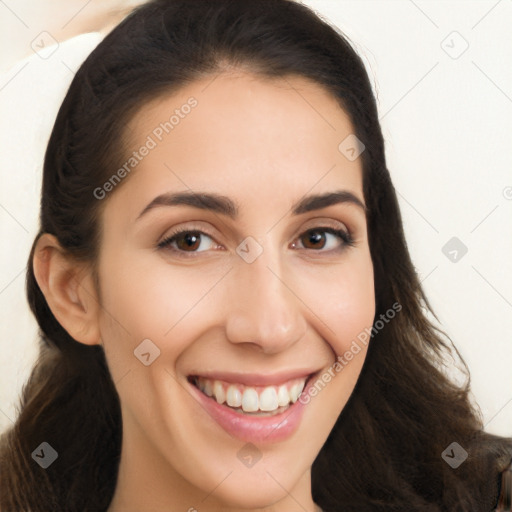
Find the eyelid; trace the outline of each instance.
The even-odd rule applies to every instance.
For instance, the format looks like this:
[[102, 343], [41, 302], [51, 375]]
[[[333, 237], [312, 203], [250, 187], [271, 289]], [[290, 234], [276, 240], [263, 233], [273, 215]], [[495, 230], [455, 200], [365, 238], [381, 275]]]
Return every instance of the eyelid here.
[[[341, 229], [346, 231], [347, 235], [352, 236], [352, 230], [343, 222], [338, 220], [325, 218], [326, 217], [319, 217], [315, 218], [309, 219], [304, 227], [294, 235], [296, 238], [309, 230], [321, 228], [330, 227], [337, 230]], [[191, 221], [191, 223], [185, 223], [173, 228], [161, 237], [160, 238], [156, 245], [157, 245], [183, 231], [199, 231], [209, 236], [217, 242], [216, 237], [208, 228], [203, 226], [203, 224], [197, 221]], [[311, 226], [310, 223], [314, 223]]]
[[[329, 219], [324, 217], [318, 217], [307, 220], [306, 227], [304, 227], [299, 234], [306, 231], [320, 227], [331, 227], [335, 229], [344, 229], [349, 234], [351, 234], [351, 231], [347, 224], [341, 221], [333, 219]], [[314, 221], [313, 225], [309, 227], [309, 223]]]
[[186, 223], [178, 226], [166, 231], [164, 235], [160, 238], [156, 245], [159, 246], [163, 242], [176, 235], [183, 231], [188, 232], [193, 232], [197, 231], [202, 233], [208, 236], [216, 241], [216, 236], [209, 230], [203, 226], [192, 222], [191, 224]]
[[[303, 226], [299, 232], [294, 236], [292, 244], [296, 247], [296, 240], [298, 240], [308, 232], [317, 230], [321, 232], [328, 233], [336, 237], [340, 240], [340, 244], [337, 248], [328, 250], [319, 249], [319, 250], [304, 248], [304, 250], [313, 254], [318, 253], [318, 257], [325, 253], [339, 253], [348, 248], [356, 245], [356, 240], [353, 235], [352, 230], [343, 222], [332, 219], [322, 219], [316, 218], [309, 221], [317, 220], [314, 224], [309, 226]], [[210, 230], [201, 226], [196, 223], [188, 224], [186, 223], [173, 228], [170, 233], [162, 237], [156, 245], [155, 250], [163, 250], [167, 249], [178, 258], [194, 258], [193, 254], [198, 254], [211, 252], [211, 250], [199, 251], [185, 251], [171, 247], [171, 243], [175, 243], [175, 238], [184, 233], [198, 232], [201, 235], [205, 235], [213, 241], [217, 246], [222, 245], [217, 242], [216, 236], [212, 234]]]

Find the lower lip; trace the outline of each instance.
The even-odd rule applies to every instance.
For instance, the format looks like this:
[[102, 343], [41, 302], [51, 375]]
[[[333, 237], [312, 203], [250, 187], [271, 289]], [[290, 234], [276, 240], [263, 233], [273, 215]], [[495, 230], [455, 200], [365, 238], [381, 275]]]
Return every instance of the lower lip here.
[[[207, 396], [194, 385], [187, 381], [192, 390], [194, 396], [203, 406], [212, 418], [229, 434], [239, 439], [247, 442], [270, 443], [282, 441], [291, 436], [298, 428], [306, 405], [298, 400], [281, 413], [271, 416], [253, 416], [236, 412], [228, 406], [219, 404], [215, 399]], [[314, 375], [307, 380], [303, 393], [307, 393], [314, 380]]]

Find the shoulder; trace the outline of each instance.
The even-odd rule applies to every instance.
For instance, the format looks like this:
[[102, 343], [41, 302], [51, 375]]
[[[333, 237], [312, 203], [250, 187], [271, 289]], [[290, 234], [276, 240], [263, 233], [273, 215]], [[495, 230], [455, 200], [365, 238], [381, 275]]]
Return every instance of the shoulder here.
[[495, 492], [493, 492], [493, 512], [512, 511], [512, 438], [506, 438], [490, 434], [484, 436], [485, 441], [483, 443], [487, 458], [490, 462], [489, 469], [489, 475]]
[[459, 478], [465, 482], [468, 492], [472, 494], [476, 509], [480, 512], [501, 512], [512, 510], [511, 508], [503, 508], [503, 504], [510, 503], [512, 467], [512, 439], [480, 431], [473, 438], [465, 447], [467, 454], [467, 460], [459, 467]]
[[498, 499], [496, 505], [496, 512], [503, 512], [507, 511], [512, 510], [512, 457], [510, 462], [504, 470], [500, 472], [499, 477]]

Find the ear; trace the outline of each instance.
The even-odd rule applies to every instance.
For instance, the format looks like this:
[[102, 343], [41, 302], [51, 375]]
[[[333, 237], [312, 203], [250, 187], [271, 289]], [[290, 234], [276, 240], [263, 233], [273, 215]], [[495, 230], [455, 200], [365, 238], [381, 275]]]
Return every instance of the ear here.
[[77, 341], [88, 345], [101, 344], [99, 325], [99, 318], [100, 306], [92, 275], [89, 266], [76, 260], [63, 249], [54, 235], [43, 233], [37, 241], [32, 265], [37, 282], [54, 316], [64, 329]]

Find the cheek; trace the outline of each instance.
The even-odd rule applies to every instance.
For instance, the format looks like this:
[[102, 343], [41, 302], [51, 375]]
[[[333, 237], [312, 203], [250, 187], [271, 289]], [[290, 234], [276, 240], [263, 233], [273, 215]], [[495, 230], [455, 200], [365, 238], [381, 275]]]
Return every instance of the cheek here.
[[[116, 346], [116, 358], [126, 357], [133, 361], [133, 350], [145, 339], [151, 339], [161, 351], [165, 351], [166, 358], [176, 359], [190, 341], [186, 338], [198, 336], [202, 329], [215, 324], [226, 309], [222, 301], [229, 300], [222, 292], [223, 286], [229, 286], [220, 279], [230, 269], [221, 264], [203, 268], [183, 265], [174, 265], [151, 258], [130, 258], [129, 254], [118, 254], [116, 261], [105, 259], [100, 267], [100, 278], [102, 285], [102, 303], [105, 312], [102, 328], [102, 336], [107, 345]], [[287, 274], [290, 287], [299, 299], [296, 307], [303, 307], [303, 314], [309, 317], [309, 321], [328, 343], [337, 355], [343, 353], [354, 339], [367, 327], [372, 327], [375, 311], [373, 269], [369, 252], [354, 252], [341, 263], [336, 265], [314, 264], [306, 265], [302, 263]]]
[[344, 353], [358, 336], [373, 325], [375, 313], [375, 295], [374, 290], [373, 267], [369, 253], [363, 255], [359, 253], [338, 266], [325, 270], [315, 271], [305, 280], [302, 295], [306, 303], [314, 313], [312, 323], [317, 326], [322, 335], [337, 355]]
[[212, 300], [208, 295], [214, 287], [224, 269], [209, 273], [190, 266], [172, 265], [154, 257], [131, 257], [127, 253], [118, 256], [115, 261], [106, 258], [101, 262], [100, 273], [103, 312], [101, 330], [106, 352], [110, 353], [112, 363], [122, 363], [121, 372], [141, 364], [134, 358], [134, 350], [146, 339], [152, 340], [162, 356], [160, 362], [164, 360], [171, 365], [194, 338], [208, 318], [212, 319], [218, 317], [218, 301]]
[[200, 286], [200, 280], [193, 278], [193, 271], [177, 267], [174, 269], [162, 262], [148, 261], [143, 258], [138, 260], [125, 257], [120, 264], [111, 264], [105, 263], [102, 275], [102, 297], [105, 309], [134, 337], [134, 342], [139, 336], [162, 338], [184, 313], [184, 306], [194, 301], [204, 286]]

